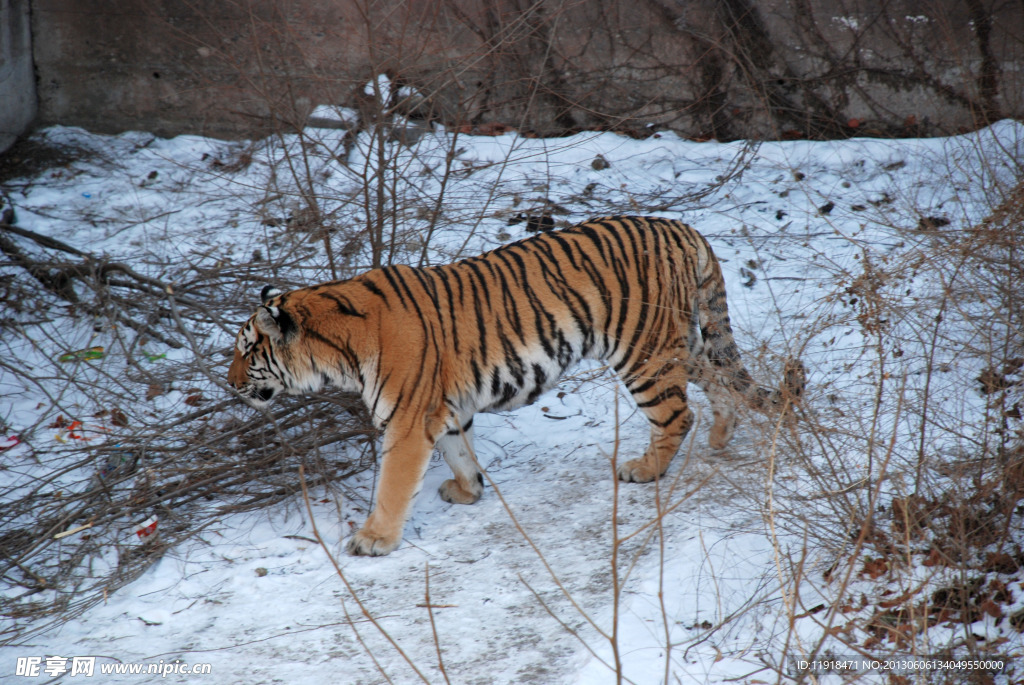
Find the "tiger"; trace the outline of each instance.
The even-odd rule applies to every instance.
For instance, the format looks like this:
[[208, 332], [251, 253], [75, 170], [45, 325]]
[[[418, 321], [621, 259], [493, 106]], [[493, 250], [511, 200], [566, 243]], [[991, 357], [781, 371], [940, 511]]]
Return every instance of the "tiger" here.
[[287, 291], [268, 285], [261, 290], [261, 304], [239, 331], [227, 380], [244, 400], [259, 408], [281, 393], [300, 394], [331, 386], [360, 394], [383, 441], [375, 503], [363, 526], [345, 544], [350, 555], [387, 555], [399, 546], [406, 521], [435, 447], [454, 475], [439, 487], [440, 498], [449, 503], [472, 504], [481, 498], [485, 482], [472, 450], [474, 414], [507, 410], [532, 403], [582, 358], [604, 360], [616, 373], [650, 423], [650, 443], [641, 457], [618, 463], [616, 476], [626, 482], [649, 482], [663, 475], [695, 420], [687, 400], [687, 382], [700, 386], [710, 401], [713, 419], [708, 440], [712, 450], [724, 449], [735, 432], [737, 399], [762, 410], [797, 404], [804, 389], [805, 371], [799, 361], [788, 362], [780, 388], [771, 391], [756, 384], [741, 360], [729, 319], [722, 269], [706, 238], [682, 221], [654, 217], [614, 216], [590, 220], [565, 229], [543, 232], [474, 257], [444, 265], [418, 268], [404, 265], [375, 268], [355, 277]]

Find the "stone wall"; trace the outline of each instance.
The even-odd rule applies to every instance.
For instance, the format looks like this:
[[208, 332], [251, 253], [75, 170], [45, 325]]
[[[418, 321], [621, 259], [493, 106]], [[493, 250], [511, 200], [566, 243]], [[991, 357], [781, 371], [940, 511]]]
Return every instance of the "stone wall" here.
[[493, 121], [546, 136], [594, 127], [640, 132], [652, 126], [670, 128], [692, 137], [832, 137], [852, 135], [934, 135], [970, 129], [999, 118], [1024, 116], [1024, 3], [989, 0], [553, 0], [249, 0], [242, 2], [215, 0], [34, 0], [32, 16], [41, 124], [63, 123], [101, 131], [144, 129], [166, 135], [187, 132], [226, 137], [250, 136], [302, 124], [314, 105], [331, 103], [373, 110], [363, 87], [376, 74], [387, 73], [395, 89], [412, 85], [421, 97], [404, 102], [416, 115], [470, 127]]
[[28, 128], [36, 114], [36, 99], [30, 27], [30, 0], [0, 0], [0, 152], [6, 149]]

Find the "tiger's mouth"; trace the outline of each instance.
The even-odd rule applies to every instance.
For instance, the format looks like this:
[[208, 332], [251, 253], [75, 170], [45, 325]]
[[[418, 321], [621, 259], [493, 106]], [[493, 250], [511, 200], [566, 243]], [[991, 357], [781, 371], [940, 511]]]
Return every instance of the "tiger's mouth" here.
[[254, 406], [261, 408], [268, 404], [278, 391], [274, 388], [270, 387], [259, 387], [252, 384], [249, 384], [237, 390], [246, 402]]

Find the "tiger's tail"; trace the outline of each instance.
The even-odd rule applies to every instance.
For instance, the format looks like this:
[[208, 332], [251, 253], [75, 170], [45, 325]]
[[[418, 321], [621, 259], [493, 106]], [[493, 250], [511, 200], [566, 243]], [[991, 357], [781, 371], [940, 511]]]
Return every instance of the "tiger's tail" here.
[[[691, 344], [691, 355], [695, 352], [698, 359], [706, 360], [705, 364], [698, 363], [697, 382], [707, 390], [706, 381], [731, 390], [745, 398], [748, 405], [755, 409], [762, 410], [778, 406], [799, 404], [806, 385], [806, 372], [802, 363], [793, 357], [785, 362], [782, 382], [776, 390], [759, 386], [745, 367], [735, 341], [728, 312], [720, 265], [714, 259], [711, 264], [711, 277], [705, 279], [698, 289], [694, 318], [699, 330], [691, 333], [691, 339], [698, 341], [695, 350]], [[711, 378], [700, 378], [707, 373], [711, 373]]]

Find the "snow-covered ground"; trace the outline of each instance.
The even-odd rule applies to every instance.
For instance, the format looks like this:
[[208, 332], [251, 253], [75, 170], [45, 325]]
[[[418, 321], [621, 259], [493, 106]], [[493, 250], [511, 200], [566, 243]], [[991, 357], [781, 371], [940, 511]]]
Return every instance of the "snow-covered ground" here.
[[[479, 504], [446, 505], [435, 492], [449, 472], [441, 460], [433, 461], [399, 550], [384, 558], [347, 558], [342, 541], [366, 516], [375, 476], [371, 470], [349, 479], [343, 499], [311, 492], [315, 524], [339, 568], [317, 542], [301, 497], [272, 509], [228, 516], [167, 553], [140, 578], [68, 623], [0, 649], [0, 681], [47, 682], [51, 676], [16, 678], [18, 658], [96, 656], [97, 663], [211, 664], [211, 676], [167, 675], [167, 682], [268, 683], [614, 683], [616, 661], [629, 683], [773, 682], [796, 670], [780, 659], [810, 650], [829, 627], [811, 607], [832, 602], [821, 572], [836, 559], [810, 549], [794, 521], [804, 515], [810, 529], [827, 528], [828, 507], [815, 508], [820, 482], [807, 476], [806, 463], [775, 452], [770, 423], [750, 417], [723, 454], [708, 450], [703, 420], [660, 485], [615, 484], [613, 459], [633, 457], [647, 445], [648, 425], [608, 371], [589, 364], [527, 408], [476, 418], [477, 456], [492, 481]], [[440, 263], [525, 236], [526, 222], [508, 224], [515, 215], [550, 212], [560, 224], [608, 214], [654, 214], [686, 220], [705, 234], [724, 263], [731, 313], [748, 365], [762, 384], [776, 385], [783, 357], [799, 354], [809, 371], [808, 411], [840, 418], [847, 435], [833, 437], [845, 469], [860, 470], [875, 455], [857, 451], [871, 426], [896, 446], [921, 439], [912, 429], [920, 369], [930, 353], [949, 372], [931, 377], [930, 392], [969, 427], [984, 412], [985, 399], [972, 389], [982, 363], [949, 347], [905, 346], [880, 370], [869, 330], [859, 326], [855, 287], [867, 261], [881, 265], [921, 249], [902, 238], [924, 218], [942, 217], [951, 228], [971, 226], [990, 213], [997, 189], [1011, 187], [1024, 159], [1024, 125], [1008, 121], [968, 135], [947, 139], [701, 144], [665, 132], [640, 141], [605, 132], [560, 139], [458, 135], [453, 166], [444, 174], [452, 132], [428, 132], [409, 149], [393, 142], [387, 150], [403, 181], [392, 188], [399, 262]], [[103, 136], [54, 127], [36, 135], [89, 152], [69, 165], [5, 185], [21, 227], [123, 262], [151, 276], [173, 280], [176, 263], [251, 262], [253, 253], [292, 250], [304, 260], [284, 274], [252, 274], [251, 305], [263, 283], [281, 277], [310, 283], [331, 277], [320, 241], [289, 242], [285, 219], [300, 212], [301, 185], [285, 173], [303, 148], [304, 172], [328, 220], [343, 227], [366, 223], [364, 176], [378, 168], [367, 133], [349, 150], [342, 131], [323, 130], [243, 145], [185, 136], [165, 141], [144, 133]], [[64, 351], [105, 344], [106, 333], [77, 318], [10, 311], [1, 352], [30, 366]], [[0, 366], [0, 419], [9, 436], [47, 420], [47, 399]], [[0, 453], [3, 487], [31, 482], [61, 445], [37, 438]], [[880, 376], [904, 380], [905, 406], [873, 413], [874, 382]], [[909, 327], [915, 305], [935, 288], [926, 266], [899, 286]], [[1022, 636], [1002, 618], [973, 629], [1020, 655]], [[231, 333], [210, 325], [200, 343], [222, 367]], [[171, 417], [184, 410], [185, 386], [150, 400], [152, 411]], [[369, 263], [370, 249], [361, 243], [336, 253], [346, 269]], [[948, 433], [926, 434], [937, 450], [956, 452]], [[145, 675], [96, 675], [99, 682], [145, 682]], [[794, 558], [807, 564], [808, 584], [792, 583]], [[1017, 582], [1006, 616], [1024, 607], [1024, 591]], [[148, 347], [173, 363], [192, 351]], [[889, 476], [886, 486], [896, 495], [909, 472]], [[432, 230], [435, 208], [445, 218]], [[834, 653], [853, 656], [837, 642]]]

